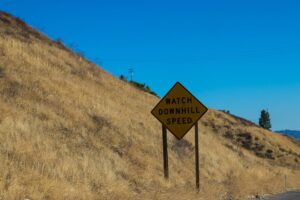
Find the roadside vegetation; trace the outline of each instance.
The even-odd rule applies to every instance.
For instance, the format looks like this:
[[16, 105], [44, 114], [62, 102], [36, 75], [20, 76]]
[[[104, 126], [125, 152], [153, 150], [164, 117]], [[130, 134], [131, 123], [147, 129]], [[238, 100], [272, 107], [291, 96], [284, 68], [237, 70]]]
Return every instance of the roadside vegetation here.
[[127, 82], [137, 88], [141, 90], [150, 94], [158, 97], [158, 95], [153, 91], [152, 90], [149, 86], [144, 83], [140, 83], [136, 81], [131, 80], [130, 82], [124, 75], [122, 75], [119, 77], [122, 81]]

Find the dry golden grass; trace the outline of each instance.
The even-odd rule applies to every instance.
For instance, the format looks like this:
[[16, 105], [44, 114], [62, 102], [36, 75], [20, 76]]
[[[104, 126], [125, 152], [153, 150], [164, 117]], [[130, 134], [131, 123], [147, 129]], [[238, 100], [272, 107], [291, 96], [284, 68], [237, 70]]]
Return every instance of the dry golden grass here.
[[[168, 134], [170, 175], [170, 181], [163, 180], [162, 161], [161, 136], [160, 123], [149, 113], [159, 99], [141, 91], [122, 81], [75, 54], [30, 29], [10, 16], [0, 13], [0, 164], [0, 199], [114, 199], [201, 199], [206, 200], [224, 199], [230, 195], [243, 200], [249, 195], [281, 192], [284, 188], [284, 175], [288, 175], [288, 188], [300, 188], [300, 145], [289, 138], [266, 131], [227, 114], [210, 109], [200, 124], [201, 193], [197, 194], [194, 189], [194, 176], [193, 131], [189, 133], [185, 139], [185, 145], [180, 146], [173, 136]], [[254, 148], [256, 144], [264, 146], [262, 150]], [[274, 160], [265, 156], [271, 154]], [[266, 150], [272, 150], [270, 154], [266, 154]]]

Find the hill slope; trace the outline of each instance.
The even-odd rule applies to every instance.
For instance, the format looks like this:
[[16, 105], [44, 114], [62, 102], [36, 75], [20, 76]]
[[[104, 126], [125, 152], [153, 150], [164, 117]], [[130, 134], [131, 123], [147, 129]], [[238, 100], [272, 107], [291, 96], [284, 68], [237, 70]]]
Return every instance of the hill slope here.
[[283, 130], [281, 131], [275, 131], [278, 133], [284, 134], [292, 137], [298, 139], [300, 139], [300, 131], [294, 130]]
[[211, 109], [200, 122], [201, 194], [194, 193], [194, 147], [192, 130], [183, 141], [179, 142], [172, 136], [168, 134], [170, 175], [170, 181], [163, 180], [161, 138], [161, 127], [157, 120], [149, 113], [159, 100], [158, 98], [135, 88], [131, 85], [120, 80], [88, 61], [73, 53], [61, 44], [53, 42], [21, 21], [1, 11], [0, 16], [0, 193], [0, 199], [172, 199], [218, 199], [231, 195], [242, 198], [250, 194], [261, 193], [269, 193], [282, 191], [284, 185], [283, 180], [284, 175], [288, 175], [288, 187], [300, 187], [300, 144], [292, 139], [264, 130], [245, 120]]

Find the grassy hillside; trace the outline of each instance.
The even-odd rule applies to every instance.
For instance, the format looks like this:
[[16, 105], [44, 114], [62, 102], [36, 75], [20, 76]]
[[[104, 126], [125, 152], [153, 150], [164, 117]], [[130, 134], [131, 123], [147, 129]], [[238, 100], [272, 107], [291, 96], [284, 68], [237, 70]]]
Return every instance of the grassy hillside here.
[[245, 120], [211, 109], [199, 124], [200, 134], [201, 192], [196, 194], [194, 188], [194, 153], [193, 132], [189, 133], [183, 141], [179, 142], [170, 134], [168, 135], [170, 175], [170, 181], [163, 180], [161, 137], [161, 125], [149, 112], [155, 106], [159, 99], [115, 77], [66, 48], [60, 43], [53, 42], [21, 21], [5, 13], [0, 13], [0, 199], [108, 199], [206, 199], [222, 199], [231, 195], [243, 200], [248, 195], [259, 193], [273, 193], [282, 191], [284, 186], [284, 175], [288, 175], [288, 188], [300, 187], [300, 144], [292, 139], [264, 130]]
[[280, 131], [276, 131], [276, 133], [278, 133], [286, 135], [286, 136], [294, 138], [300, 140], [300, 131], [294, 130], [282, 130]]

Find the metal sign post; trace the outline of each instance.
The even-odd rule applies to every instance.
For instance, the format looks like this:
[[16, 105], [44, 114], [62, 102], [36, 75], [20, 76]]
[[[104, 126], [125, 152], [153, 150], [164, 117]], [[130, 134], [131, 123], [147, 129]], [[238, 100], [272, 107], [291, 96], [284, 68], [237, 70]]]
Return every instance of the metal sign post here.
[[163, 146], [163, 159], [164, 175], [165, 179], [168, 179], [169, 177], [168, 159], [168, 155], [167, 142], [167, 130], [165, 126], [163, 124], [162, 126], [162, 130]]
[[199, 193], [200, 190], [200, 179], [199, 162], [199, 151], [198, 134], [198, 122], [196, 122], [195, 127], [195, 167], [196, 183], [196, 188]]

